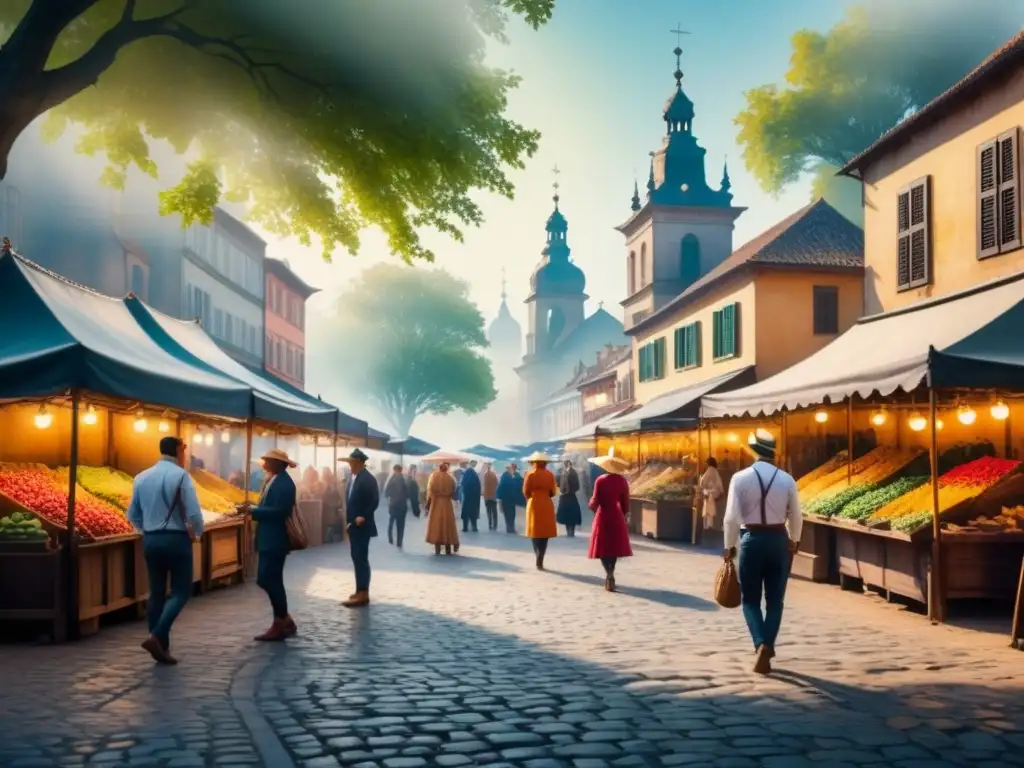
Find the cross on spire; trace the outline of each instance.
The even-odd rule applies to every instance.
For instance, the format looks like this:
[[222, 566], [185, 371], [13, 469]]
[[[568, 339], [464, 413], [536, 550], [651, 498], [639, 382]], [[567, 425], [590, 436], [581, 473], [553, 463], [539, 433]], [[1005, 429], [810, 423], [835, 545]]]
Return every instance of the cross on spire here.
[[501, 296], [503, 303], [507, 298], [507, 293], [506, 288], [507, 284], [506, 275], [506, 269], [502, 266], [501, 273]]
[[690, 35], [691, 33], [681, 28], [681, 23], [677, 23], [677, 28], [669, 31], [677, 36], [677, 47], [681, 46], [681, 41], [682, 35]]
[[681, 88], [681, 83], [683, 76], [681, 69], [681, 53], [682, 55], [681, 40], [683, 35], [690, 35], [691, 33], [681, 28], [681, 23], [677, 23], [677, 27], [669, 32], [677, 36], [677, 45], [673, 52], [676, 56], [677, 62], [677, 67], [674, 74], [677, 84], [677, 88]]
[[556, 164], [552, 167], [552, 171], [554, 178], [552, 185], [554, 191], [553, 200], [557, 209], [560, 198], [559, 193], [560, 185], [558, 179], [561, 172]]

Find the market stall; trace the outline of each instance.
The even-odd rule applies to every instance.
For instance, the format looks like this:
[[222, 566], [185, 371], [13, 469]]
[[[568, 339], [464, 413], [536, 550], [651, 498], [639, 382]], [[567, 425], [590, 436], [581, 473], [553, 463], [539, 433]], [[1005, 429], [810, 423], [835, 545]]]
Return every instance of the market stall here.
[[[927, 603], [933, 620], [944, 620], [947, 600], [979, 598], [1001, 600], [1015, 596], [1023, 550], [1018, 509], [1024, 502], [1024, 487], [1019, 466], [1021, 423], [1016, 430], [1024, 387], [1024, 358], [1017, 340], [1024, 313], [1024, 280], [1020, 275], [938, 300], [862, 320], [827, 347], [787, 370], [747, 388], [704, 398], [705, 417], [782, 415], [785, 432], [802, 419], [821, 425], [837, 421], [846, 427], [845, 447], [813, 470], [798, 473], [802, 505], [815, 528], [831, 527], [835, 546], [835, 568], [846, 587], [870, 586], [887, 594]], [[818, 446], [826, 454], [837, 445]]]

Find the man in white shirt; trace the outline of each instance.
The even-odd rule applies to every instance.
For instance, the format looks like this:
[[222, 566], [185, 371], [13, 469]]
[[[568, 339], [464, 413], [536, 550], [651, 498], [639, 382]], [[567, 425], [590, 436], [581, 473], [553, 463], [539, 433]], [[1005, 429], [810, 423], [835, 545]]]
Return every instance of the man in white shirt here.
[[[742, 598], [742, 610], [757, 653], [754, 671], [759, 674], [770, 674], [776, 639], [781, 625], [784, 597], [792, 559], [798, 548], [802, 526], [802, 517], [796, 483], [792, 476], [774, 465], [776, 450], [775, 440], [766, 430], [758, 429], [748, 440], [748, 449], [756, 459], [753, 465], [734, 474], [730, 483], [724, 519], [725, 560], [733, 559], [738, 541], [740, 554], [738, 573]], [[762, 592], [765, 600], [765, 609], [762, 615]]]

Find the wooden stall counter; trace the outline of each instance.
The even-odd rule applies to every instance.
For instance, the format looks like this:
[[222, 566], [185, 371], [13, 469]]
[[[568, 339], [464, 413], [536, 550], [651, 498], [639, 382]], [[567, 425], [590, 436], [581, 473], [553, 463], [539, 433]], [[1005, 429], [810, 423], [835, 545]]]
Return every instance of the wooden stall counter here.
[[246, 553], [252, 548], [247, 539], [251, 527], [244, 515], [221, 520], [206, 526], [202, 537], [203, 557], [205, 568], [202, 578], [204, 590], [214, 587], [240, 583], [244, 578], [246, 563]]
[[656, 540], [691, 542], [693, 537], [693, 511], [690, 505], [679, 501], [638, 499], [641, 505], [640, 524], [640, 534]]

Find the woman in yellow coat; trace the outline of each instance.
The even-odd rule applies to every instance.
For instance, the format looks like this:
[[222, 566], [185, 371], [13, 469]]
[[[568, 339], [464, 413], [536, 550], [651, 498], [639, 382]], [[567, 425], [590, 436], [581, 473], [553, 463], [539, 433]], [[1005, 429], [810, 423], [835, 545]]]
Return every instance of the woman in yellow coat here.
[[447, 555], [459, 550], [459, 534], [452, 503], [456, 492], [456, 481], [448, 472], [449, 464], [443, 463], [430, 476], [427, 483], [426, 505], [427, 511], [427, 524], [426, 541], [434, 546], [436, 555], [440, 555], [443, 546]]
[[538, 570], [544, 570], [544, 559], [547, 548], [548, 540], [557, 536], [556, 518], [553, 499], [559, 490], [554, 476], [546, 466], [552, 459], [544, 453], [536, 452], [525, 460], [534, 467], [525, 475], [523, 493], [527, 500], [527, 510], [526, 535], [531, 539], [536, 558], [536, 566]]

